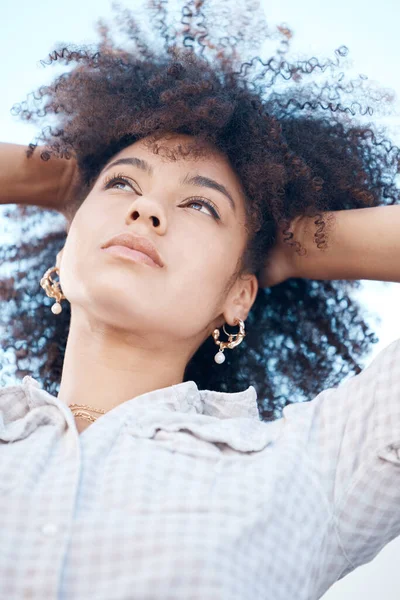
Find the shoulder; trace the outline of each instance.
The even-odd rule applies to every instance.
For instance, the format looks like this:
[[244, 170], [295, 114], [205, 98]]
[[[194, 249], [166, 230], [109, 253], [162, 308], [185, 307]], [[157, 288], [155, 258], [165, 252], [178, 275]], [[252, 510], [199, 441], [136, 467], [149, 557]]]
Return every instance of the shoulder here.
[[371, 560], [384, 545], [400, 534], [400, 340], [395, 340], [377, 354], [359, 374], [349, 378], [336, 387], [324, 390], [311, 401], [285, 407], [283, 412], [289, 429], [299, 436], [306, 450], [314, 472], [333, 513], [339, 538], [351, 563], [350, 570]]
[[4, 386], [0, 388], [0, 414], [2, 421], [2, 425], [4, 426], [17, 419], [19, 419], [26, 415], [31, 410], [30, 399], [27, 387], [30, 382], [30, 380], [36, 384], [36, 381], [26, 375], [20, 383]]
[[370, 417], [372, 410], [383, 404], [386, 411], [392, 406], [395, 412], [400, 411], [400, 339], [393, 342], [376, 354], [359, 374], [350, 377], [341, 382], [338, 386], [326, 388], [310, 401], [288, 404], [283, 411], [285, 416], [289, 421], [293, 418], [306, 421], [310, 419], [325, 416], [330, 430], [333, 426], [335, 421], [345, 425], [353, 413], [357, 420], [363, 417]]

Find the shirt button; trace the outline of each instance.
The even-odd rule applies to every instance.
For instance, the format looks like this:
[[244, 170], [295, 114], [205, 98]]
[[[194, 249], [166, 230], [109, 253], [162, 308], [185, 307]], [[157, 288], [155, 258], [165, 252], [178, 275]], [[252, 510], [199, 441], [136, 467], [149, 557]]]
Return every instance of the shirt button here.
[[53, 535], [57, 533], [58, 529], [58, 527], [53, 523], [48, 523], [44, 525], [43, 525], [41, 530], [44, 535], [52, 536]]

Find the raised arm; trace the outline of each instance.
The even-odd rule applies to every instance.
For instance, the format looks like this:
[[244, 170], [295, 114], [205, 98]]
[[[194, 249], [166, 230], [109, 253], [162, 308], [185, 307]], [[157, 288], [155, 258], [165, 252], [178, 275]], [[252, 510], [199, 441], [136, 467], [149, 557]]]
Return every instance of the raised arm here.
[[76, 163], [73, 158], [67, 160], [54, 157], [47, 161], [42, 160], [40, 156], [42, 148], [38, 146], [29, 159], [26, 155], [27, 146], [10, 143], [0, 143], [0, 204], [14, 204], [35, 205], [45, 208], [55, 210], [64, 214], [64, 204], [74, 179]]
[[260, 282], [262, 286], [274, 285], [290, 277], [325, 280], [357, 280], [362, 279], [395, 282], [400, 282], [400, 205], [392, 205], [358, 209], [342, 210], [323, 214], [327, 233], [327, 246], [319, 250], [313, 238], [319, 227], [315, 224], [316, 218], [303, 217], [295, 219], [290, 230], [294, 235], [293, 239], [299, 242], [305, 251], [304, 255], [298, 254], [280, 239], [267, 259], [268, 263]]

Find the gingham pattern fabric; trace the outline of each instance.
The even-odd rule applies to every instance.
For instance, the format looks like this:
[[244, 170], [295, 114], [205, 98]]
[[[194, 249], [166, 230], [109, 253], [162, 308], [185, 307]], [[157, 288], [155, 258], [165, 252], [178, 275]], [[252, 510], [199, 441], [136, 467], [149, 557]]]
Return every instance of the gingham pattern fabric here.
[[400, 534], [400, 340], [391, 344], [359, 375], [342, 383], [338, 388], [325, 390], [310, 402], [287, 405], [280, 420], [260, 422], [254, 387], [232, 394], [198, 389], [193, 380], [135, 397], [112, 409], [78, 435], [72, 411], [28, 376], [18, 385], [0, 390], [0, 599], [29, 600], [313, 600], [321, 597], [330, 586], [358, 566], [371, 561], [386, 544]]

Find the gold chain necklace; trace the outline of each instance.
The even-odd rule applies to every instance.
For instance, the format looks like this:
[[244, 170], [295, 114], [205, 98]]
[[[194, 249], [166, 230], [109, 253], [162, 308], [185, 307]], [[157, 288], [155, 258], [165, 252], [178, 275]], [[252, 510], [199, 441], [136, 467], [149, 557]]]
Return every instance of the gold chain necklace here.
[[97, 409], [86, 405], [70, 404], [69, 407], [73, 413], [75, 417], [80, 417], [90, 422], [95, 422], [98, 417], [94, 417], [87, 412], [87, 410], [79, 410], [82, 409], [87, 409], [93, 412], [96, 412], [102, 414], [107, 414], [103, 409]]

